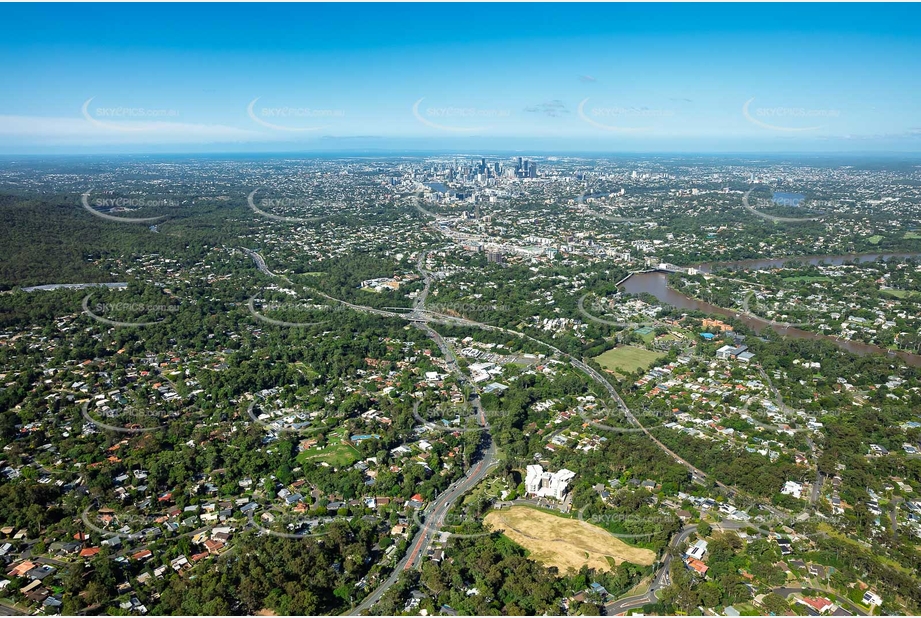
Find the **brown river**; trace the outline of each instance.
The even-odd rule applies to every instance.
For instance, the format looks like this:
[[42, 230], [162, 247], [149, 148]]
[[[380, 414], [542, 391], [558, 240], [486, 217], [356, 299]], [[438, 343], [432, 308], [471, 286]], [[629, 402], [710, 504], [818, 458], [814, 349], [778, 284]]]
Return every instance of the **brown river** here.
[[[627, 292], [632, 294], [649, 293], [660, 301], [677, 308], [736, 318], [757, 332], [770, 328], [781, 335], [804, 339], [823, 340], [829, 341], [841, 348], [858, 355], [875, 354], [897, 356], [910, 365], [921, 367], [921, 356], [902, 351], [894, 352], [875, 345], [841, 339], [775, 323], [770, 321], [721, 307], [687, 296], [667, 286], [667, 274], [661, 272], [635, 273], [620, 285]], [[848, 261], [874, 261], [878, 259], [917, 257], [921, 254], [898, 253], [868, 254], [844, 256], [827, 256], [775, 259], [749, 260], [734, 262], [708, 263], [699, 265], [698, 269], [705, 273], [720, 268], [756, 270], [780, 267], [787, 262], [795, 260], [802, 263], [819, 264], [842, 264]]]

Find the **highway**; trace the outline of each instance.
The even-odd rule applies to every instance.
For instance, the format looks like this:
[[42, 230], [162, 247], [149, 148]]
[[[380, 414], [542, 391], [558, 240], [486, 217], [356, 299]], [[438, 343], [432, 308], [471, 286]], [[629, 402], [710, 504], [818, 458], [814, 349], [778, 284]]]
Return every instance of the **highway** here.
[[424, 263], [428, 252], [423, 250], [419, 255], [417, 262], [417, 269], [420, 273], [423, 279], [424, 285], [423, 289], [416, 298], [413, 307], [413, 312], [423, 309], [429, 293], [432, 281], [432, 273], [424, 269]]
[[[448, 369], [457, 376], [460, 383], [469, 385], [473, 392], [470, 401], [483, 429], [482, 438], [476, 453], [480, 455], [468, 469], [464, 476], [453, 483], [436, 497], [422, 513], [424, 522], [411, 541], [406, 554], [398, 563], [389, 577], [364, 599], [361, 604], [352, 609], [349, 615], [359, 615], [373, 607], [398, 580], [403, 572], [420, 567], [433, 541], [439, 533], [447, 514], [458, 500], [485, 477], [496, 460], [496, 449], [489, 433], [489, 429], [485, 414], [480, 405], [479, 394], [474, 384], [468, 380], [459, 367], [455, 353], [445, 339], [426, 322], [424, 307], [433, 277], [423, 266], [427, 252], [421, 252], [416, 265], [424, 281], [424, 288], [417, 297], [411, 314], [392, 314], [397, 317], [411, 320], [433, 340], [442, 352]], [[413, 415], [418, 416], [416, 402]]]
[[420, 566], [432, 541], [438, 534], [445, 516], [457, 500], [484, 478], [495, 459], [495, 448], [487, 434], [488, 444], [477, 464], [470, 468], [464, 476], [446, 489], [423, 512], [426, 522], [417, 532], [411, 541], [406, 554], [397, 564], [389, 577], [385, 580], [358, 605], [346, 615], [359, 615], [373, 607], [398, 580], [402, 573]]
[[[752, 500], [757, 499], [734, 487], [711, 478], [704, 472], [677, 455], [653, 436], [649, 430], [637, 420], [610, 382], [596, 370], [579, 360], [568, 355], [573, 365], [581, 370], [603, 386], [615, 401], [630, 423], [637, 427], [662, 450], [669, 455], [678, 463], [684, 466], [696, 476], [713, 482], [732, 497], [739, 496], [745, 496]], [[762, 503], [762, 506], [776, 517], [783, 517], [784, 513], [769, 505]]]
[[[487, 429], [484, 433], [486, 443], [481, 443], [481, 455], [476, 464], [472, 466], [462, 478], [452, 484], [433, 501], [423, 512], [424, 524], [416, 533], [410, 543], [406, 554], [397, 564], [389, 577], [385, 580], [358, 605], [350, 611], [347, 615], [359, 615], [373, 607], [398, 580], [403, 572], [420, 567], [433, 540], [437, 537], [446, 516], [458, 499], [475, 486], [486, 476], [495, 462], [496, 450]], [[485, 419], [477, 397], [473, 404], [481, 419]]]
[[[677, 455], [652, 435], [648, 429], [636, 418], [610, 382], [596, 370], [583, 361], [541, 340], [521, 332], [426, 310], [423, 303], [417, 303], [412, 313], [398, 313], [357, 305], [336, 299], [317, 291], [323, 297], [359, 311], [411, 320], [428, 333], [443, 352], [449, 368], [469, 384], [459, 369], [453, 352], [444, 340], [429, 324], [433, 323], [456, 324], [504, 333], [527, 339], [549, 349], [557, 355], [568, 359], [571, 364], [603, 387], [614, 400], [629, 422], [648, 437], [656, 446], [686, 468], [697, 478], [710, 480], [733, 498], [743, 496], [760, 503], [762, 507], [779, 519], [787, 517], [784, 512], [749, 495], [735, 487], [720, 482]], [[396, 581], [403, 570], [417, 566], [448, 511], [456, 500], [480, 480], [486, 474], [494, 456], [494, 447], [487, 428], [483, 433], [488, 445], [479, 464], [470, 469], [455, 487], [448, 489], [429, 507], [431, 511], [425, 525], [415, 536], [410, 546], [410, 550], [388, 579], [350, 613], [357, 615], [374, 605]], [[271, 276], [276, 276], [269, 271], [260, 255], [247, 249], [243, 249], [254, 259], [259, 270]], [[471, 397], [485, 428], [485, 417], [477, 397]], [[667, 574], [667, 568], [662, 568], [653, 584], [660, 583]], [[423, 258], [421, 254], [418, 264], [421, 268]], [[667, 555], [664, 565], [671, 561]], [[655, 592], [652, 588], [646, 596]]]
[[482, 456], [477, 464], [472, 467], [464, 477], [451, 486], [436, 499], [423, 513], [425, 523], [407, 555], [407, 563], [404, 567], [406, 570], [420, 566], [423, 558], [432, 542], [444, 523], [445, 517], [455, 502], [484, 478], [495, 461], [496, 449], [491, 439], [487, 436], [487, 444]]
[[824, 476], [821, 471], [817, 471], [817, 476], [816, 480], [813, 485], [810, 498], [810, 503], [815, 506], [820, 496], [822, 487], [824, 482]]
[[[522, 332], [426, 310], [423, 305], [417, 305], [411, 314], [379, 310], [339, 300], [317, 291], [316, 293], [333, 302], [337, 302], [355, 310], [391, 317], [406, 319], [419, 323], [430, 335], [434, 332], [427, 324], [432, 323], [455, 324], [504, 333], [529, 340], [547, 348], [559, 356], [569, 359], [571, 364], [603, 387], [614, 400], [629, 422], [645, 434], [656, 446], [690, 471], [698, 478], [709, 480], [728, 493], [730, 497], [742, 496], [759, 503], [774, 516], [781, 519], [787, 516], [784, 512], [739, 489], [716, 480], [677, 455], [652, 435], [647, 428], [638, 421], [610, 382], [596, 370], [581, 360], [541, 340]], [[255, 260], [258, 268], [265, 273], [275, 277], [267, 268], [264, 261], [259, 254], [246, 249], [244, 250]], [[445, 357], [453, 371], [456, 367], [456, 359], [452, 355]], [[436, 341], [443, 352], [447, 349], [438, 335]]]

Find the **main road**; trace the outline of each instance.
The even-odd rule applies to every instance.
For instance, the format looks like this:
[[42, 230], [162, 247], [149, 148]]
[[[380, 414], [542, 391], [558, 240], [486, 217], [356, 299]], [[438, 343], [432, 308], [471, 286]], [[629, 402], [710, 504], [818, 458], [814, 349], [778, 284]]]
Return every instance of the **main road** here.
[[495, 448], [487, 431], [483, 431], [487, 443], [478, 462], [468, 470], [464, 477], [452, 484], [443, 492], [423, 511], [426, 520], [412, 539], [405, 555], [397, 564], [389, 577], [385, 580], [358, 605], [346, 615], [359, 615], [373, 607], [398, 580], [402, 573], [419, 567], [429, 548], [444, 522], [444, 518], [456, 501], [485, 477], [495, 460]]
[[[646, 605], [657, 601], [658, 591], [669, 585], [669, 573], [674, 554], [671, 550], [675, 550], [697, 530], [697, 525], [689, 525], [682, 528], [677, 535], [673, 537], [665, 554], [661, 566], [645, 594], [625, 597], [606, 603], [604, 607], [606, 615], [617, 615], [633, 609], [638, 609]], [[747, 523], [728, 520], [723, 520], [713, 526], [723, 530], [737, 530], [745, 527]]]
[[[568, 359], [571, 364], [603, 387], [614, 400], [628, 421], [648, 437], [656, 446], [690, 471], [695, 477], [710, 480], [732, 497], [743, 496], [754, 499], [743, 491], [714, 479], [672, 451], [656, 438], [633, 414], [611, 383], [595, 369], [583, 361], [541, 340], [522, 332], [434, 312], [424, 309], [424, 301], [416, 304], [411, 313], [397, 313], [354, 304], [331, 297], [321, 292], [312, 290], [327, 299], [358, 311], [409, 320], [416, 323], [433, 338], [442, 350], [449, 368], [462, 376], [452, 351], [440, 335], [429, 326], [431, 322], [468, 326], [490, 331], [501, 332], [526, 339], [548, 348], [557, 355]], [[492, 462], [494, 448], [487, 428], [483, 433], [488, 444], [480, 464], [469, 469], [464, 478], [441, 495], [429, 508], [432, 514], [414, 538], [409, 551], [388, 579], [350, 613], [357, 615], [374, 605], [397, 580], [401, 571], [418, 565], [424, 553], [453, 503], [465, 492], [482, 479]], [[279, 276], [270, 272], [259, 253], [246, 249], [246, 253], [254, 260], [259, 270], [270, 276]], [[787, 514], [763, 502], [762, 507], [778, 518], [784, 518]], [[479, 396], [471, 398], [485, 427], [485, 415], [479, 407]], [[661, 582], [668, 572], [663, 567], [655, 580]], [[421, 254], [419, 259], [420, 271], [423, 258]], [[670, 563], [668, 555], [665, 560]]]
[[[402, 572], [420, 567], [432, 542], [439, 533], [447, 514], [458, 500], [481, 481], [496, 462], [496, 450], [490, 434], [484, 413], [480, 405], [478, 393], [474, 392], [470, 399], [474, 412], [483, 428], [481, 441], [476, 452], [480, 455], [461, 479], [457, 480], [437, 496], [435, 500], [422, 512], [424, 522], [411, 541], [406, 554], [397, 564], [389, 577], [385, 580], [357, 606], [350, 611], [348, 615], [359, 615], [373, 607], [398, 580]], [[466, 381], [456, 362], [456, 358], [446, 341], [425, 323], [419, 323], [420, 328], [429, 333], [439, 346], [445, 355], [449, 368]]]
[[[640, 430], [659, 448], [699, 478], [710, 480], [725, 491], [732, 497], [745, 496], [754, 499], [741, 490], [711, 478], [707, 474], [673, 452], [655, 437], [651, 433], [633, 414], [611, 383], [595, 369], [579, 359], [541, 340], [522, 332], [434, 312], [425, 309], [424, 304], [419, 304], [409, 313], [401, 313], [357, 305], [331, 297], [321, 292], [308, 288], [322, 297], [358, 311], [389, 317], [408, 319], [417, 323], [431, 335], [434, 331], [427, 325], [432, 322], [463, 325], [481, 329], [501, 332], [527, 339], [548, 348], [556, 354], [570, 360], [571, 364], [603, 387], [614, 400], [629, 422]], [[255, 261], [258, 269], [269, 276], [280, 277], [291, 283], [286, 277], [272, 273], [267, 267], [263, 258], [255, 252], [245, 248], [246, 253]], [[763, 507], [777, 517], [784, 517], [784, 512], [764, 503]], [[452, 369], [456, 369], [456, 359], [446, 356], [449, 366], [453, 365]], [[447, 348], [438, 343], [444, 352]], [[423, 258], [420, 254], [420, 265]], [[436, 344], [440, 340], [439, 335]]]
[[[604, 607], [606, 615], [616, 615], [634, 609], [640, 608], [647, 604], [657, 602], [657, 591], [668, 585], [668, 581], [670, 566], [673, 556], [672, 552], [667, 549], [661, 566], [645, 594], [625, 597], [606, 603]], [[677, 548], [680, 544], [688, 539], [697, 529], [697, 525], [690, 525], [684, 527], [671, 541], [669, 549]]]

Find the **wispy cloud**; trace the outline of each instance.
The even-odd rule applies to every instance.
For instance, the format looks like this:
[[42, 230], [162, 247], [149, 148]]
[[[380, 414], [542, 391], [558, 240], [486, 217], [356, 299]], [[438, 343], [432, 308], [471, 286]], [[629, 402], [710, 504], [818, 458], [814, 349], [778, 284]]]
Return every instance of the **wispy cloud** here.
[[120, 124], [135, 130], [127, 131], [120, 128], [109, 128], [88, 122], [85, 118], [0, 115], [0, 136], [7, 138], [30, 140], [46, 143], [129, 144], [178, 144], [282, 141], [285, 137], [270, 133], [239, 128], [225, 125], [161, 121], [126, 121]]
[[911, 127], [906, 130], [892, 133], [876, 134], [848, 134], [840, 136], [840, 139], [858, 141], [898, 140], [906, 140], [921, 139], [921, 127]]

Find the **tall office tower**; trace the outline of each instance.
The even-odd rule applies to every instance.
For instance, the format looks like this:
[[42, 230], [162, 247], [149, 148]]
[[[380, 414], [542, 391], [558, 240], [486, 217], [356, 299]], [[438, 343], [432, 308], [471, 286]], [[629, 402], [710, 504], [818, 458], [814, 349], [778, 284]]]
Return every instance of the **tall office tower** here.
[[528, 173], [529, 171], [529, 177], [532, 178], [536, 178], [537, 176], [537, 168], [536, 163], [530, 163]]
[[520, 171], [522, 168], [522, 164], [523, 160], [522, 157], [518, 157], [518, 160], [516, 168], [516, 172]]
[[530, 162], [529, 160], [525, 160], [522, 172], [523, 172], [523, 177], [527, 177], [529, 176], [529, 172]]
[[486, 170], [486, 160], [487, 159], [483, 158], [481, 160], [480, 170], [481, 172], [485, 172]]
[[496, 178], [497, 177], [499, 177], [500, 173], [500, 164], [497, 160], [494, 165], [494, 170]]

